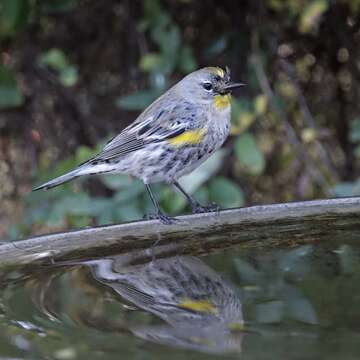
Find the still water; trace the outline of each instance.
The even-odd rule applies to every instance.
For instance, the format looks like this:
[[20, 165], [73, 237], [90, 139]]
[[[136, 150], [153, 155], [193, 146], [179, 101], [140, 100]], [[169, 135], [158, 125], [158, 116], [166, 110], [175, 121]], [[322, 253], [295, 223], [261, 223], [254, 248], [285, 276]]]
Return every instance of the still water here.
[[360, 352], [360, 247], [351, 240], [333, 244], [330, 240], [315, 244], [283, 249], [241, 250], [234, 249], [201, 258], [179, 255], [168, 258], [153, 258], [151, 262], [131, 264], [120, 255], [81, 262], [57, 263], [30, 269], [16, 270], [0, 274], [0, 359], [170, 359], [320, 359], [359, 359]]

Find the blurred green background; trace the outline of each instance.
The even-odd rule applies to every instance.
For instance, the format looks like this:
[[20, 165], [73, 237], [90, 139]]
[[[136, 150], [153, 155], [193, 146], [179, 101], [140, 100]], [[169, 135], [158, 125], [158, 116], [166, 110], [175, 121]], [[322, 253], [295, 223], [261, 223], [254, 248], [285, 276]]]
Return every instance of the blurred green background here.
[[[245, 82], [247, 86], [233, 96], [232, 128], [231, 135], [223, 148], [195, 173], [184, 180], [184, 186], [204, 203], [213, 201], [224, 207], [360, 194], [359, 168], [360, 146], [359, 84], [360, 80], [360, 0], [253, 0], [243, 1], [147, 0], [143, 1], [87, 0], [0, 0], [0, 238], [11, 238], [50, 231], [138, 219], [152, 208], [142, 183], [126, 176], [93, 177], [71, 183], [47, 192], [30, 193], [33, 186], [63, 173], [95, 154], [104, 142], [134, 120], [141, 110], [184, 75], [198, 68], [210, 65], [229, 66], [234, 80]], [[185, 200], [171, 188], [160, 184], [155, 188], [165, 212], [175, 214], [187, 211]]]

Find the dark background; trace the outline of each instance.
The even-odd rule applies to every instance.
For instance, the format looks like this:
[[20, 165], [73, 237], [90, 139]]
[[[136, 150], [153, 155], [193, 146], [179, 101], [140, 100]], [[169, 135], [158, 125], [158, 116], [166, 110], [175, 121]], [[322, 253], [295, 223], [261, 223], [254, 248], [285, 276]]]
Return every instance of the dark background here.
[[[45, 193], [29, 193], [34, 185], [66, 171], [95, 153], [101, 144], [132, 121], [143, 108], [172, 84], [191, 71], [207, 65], [230, 66], [233, 80], [244, 81], [248, 85], [233, 96], [233, 130], [222, 156], [211, 164], [201, 176], [195, 175], [191, 189], [201, 201], [217, 201], [223, 207], [359, 194], [360, 185], [357, 181], [360, 155], [359, 78], [360, 0], [347, 0], [182, 1], [48, 0], [0, 0], [0, 236], [10, 238], [65, 228], [124, 221], [141, 217], [150, 207], [141, 184], [125, 177], [90, 179], [63, 186]], [[157, 190], [165, 210], [173, 214], [186, 211], [184, 200], [166, 187], [160, 185]]]

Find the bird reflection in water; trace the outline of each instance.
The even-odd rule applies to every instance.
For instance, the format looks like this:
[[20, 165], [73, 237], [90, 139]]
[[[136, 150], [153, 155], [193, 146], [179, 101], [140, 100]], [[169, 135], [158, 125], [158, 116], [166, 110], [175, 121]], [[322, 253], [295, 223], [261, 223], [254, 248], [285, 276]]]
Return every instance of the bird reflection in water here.
[[[117, 326], [116, 331], [130, 333], [141, 339], [154, 343], [180, 347], [211, 353], [240, 352], [244, 326], [240, 299], [236, 291], [215, 272], [199, 259], [191, 256], [179, 256], [154, 260], [146, 264], [125, 266], [121, 256], [89, 261], [82, 264], [90, 269], [92, 279], [102, 284], [102, 294], [105, 288], [117, 294], [116, 299], [126, 305], [126, 309], [141, 310], [151, 314], [163, 321], [152, 321], [143, 325], [124, 324]], [[105, 320], [103, 316], [93, 316], [97, 311], [94, 303], [90, 310], [83, 309], [77, 314], [77, 318], [83, 325], [114, 331], [115, 320]], [[84, 288], [84, 276], [81, 281]]]
[[90, 266], [94, 279], [110, 287], [125, 300], [138, 308], [155, 315], [164, 321], [165, 325], [150, 325], [134, 327], [131, 330], [135, 335], [148, 341], [175, 346], [187, 347], [205, 351], [218, 352], [241, 351], [241, 334], [237, 330], [243, 329], [243, 319], [240, 300], [233, 288], [228, 284], [214, 271], [198, 258], [187, 256], [176, 257], [155, 260], [145, 265], [139, 265], [118, 269], [116, 265], [116, 258], [90, 262]]

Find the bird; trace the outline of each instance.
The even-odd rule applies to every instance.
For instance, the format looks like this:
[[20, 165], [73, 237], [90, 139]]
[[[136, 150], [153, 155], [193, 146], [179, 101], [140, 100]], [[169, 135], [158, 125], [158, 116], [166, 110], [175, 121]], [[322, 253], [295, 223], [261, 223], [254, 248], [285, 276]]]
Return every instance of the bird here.
[[229, 68], [211, 66], [199, 69], [189, 74], [169, 89], [151, 104], [128, 126], [104, 145], [103, 149], [94, 157], [81, 164], [73, 170], [63, 175], [49, 181], [32, 190], [36, 191], [42, 189], [47, 190], [84, 175], [109, 174], [123, 173], [141, 179], [145, 185], [156, 212], [148, 217], [159, 220], [164, 224], [172, 224], [177, 220], [166, 215], [161, 209], [151, 187], [153, 183], [164, 182], [177, 188], [186, 198], [190, 204], [193, 213], [207, 212], [215, 210], [213, 205], [203, 206], [192, 196], [187, 193], [178, 182], [179, 178], [192, 172], [222, 146], [229, 134], [230, 128], [231, 106], [231, 92], [245, 84], [231, 81]]
[[185, 255], [155, 259], [149, 263], [141, 264], [128, 264], [122, 255], [92, 260], [78, 263], [90, 268], [93, 279], [105, 286], [109, 287], [114, 293], [119, 295], [124, 303], [142, 310], [155, 316], [164, 321], [160, 323], [152, 321], [144, 325], [130, 326], [130, 330], [135, 336], [151, 342], [198, 350], [203, 352], [214, 353], [241, 352], [241, 336], [246, 329], [244, 322], [240, 294], [234, 286], [226, 281], [203, 261], [196, 257]]

